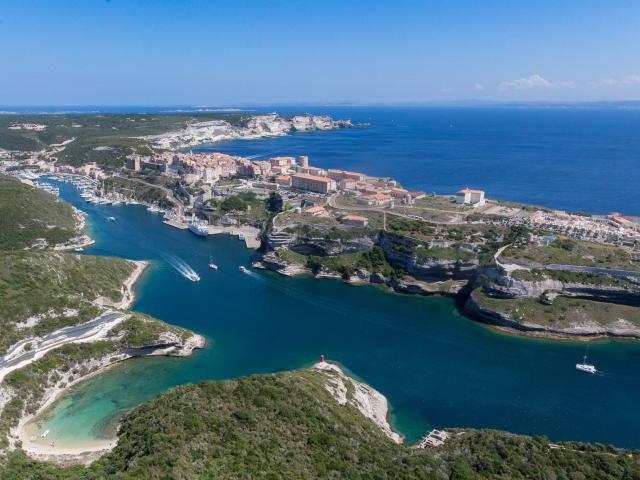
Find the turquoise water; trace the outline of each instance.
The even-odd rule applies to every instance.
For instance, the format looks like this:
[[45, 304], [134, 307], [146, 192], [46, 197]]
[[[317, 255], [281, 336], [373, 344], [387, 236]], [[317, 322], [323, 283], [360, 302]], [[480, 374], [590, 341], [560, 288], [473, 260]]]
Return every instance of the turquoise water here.
[[[90, 234], [98, 241], [88, 253], [151, 260], [152, 264], [136, 287], [138, 295], [134, 309], [206, 335], [208, 347], [187, 359], [155, 358], [130, 361], [78, 386], [54, 406], [41, 428], [51, 429], [50, 438], [96, 439], [110, 435], [123, 412], [177, 384], [298, 368], [314, 363], [322, 353], [386, 395], [391, 404], [393, 425], [412, 442], [431, 427], [488, 427], [533, 434], [547, 434], [552, 440], [574, 439], [640, 448], [639, 376], [640, 344], [621, 341], [591, 342], [588, 357], [604, 372], [592, 377], [573, 368], [585, 351], [585, 345], [518, 337], [499, 333], [459, 315], [450, 299], [409, 297], [390, 293], [372, 286], [349, 286], [339, 281], [283, 277], [271, 272], [252, 271], [249, 276], [238, 271], [239, 264], [249, 265], [252, 254], [233, 236], [212, 236], [206, 239], [163, 225], [159, 217], [138, 206], [95, 206], [84, 203], [71, 187], [62, 185], [62, 196], [90, 213]], [[165, 259], [167, 254], [175, 255], [203, 276], [197, 284], [184, 279]], [[220, 268], [217, 272], [207, 269], [210, 251]], [[106, 221], [109, 215], [116, 216], [116, 224]]]

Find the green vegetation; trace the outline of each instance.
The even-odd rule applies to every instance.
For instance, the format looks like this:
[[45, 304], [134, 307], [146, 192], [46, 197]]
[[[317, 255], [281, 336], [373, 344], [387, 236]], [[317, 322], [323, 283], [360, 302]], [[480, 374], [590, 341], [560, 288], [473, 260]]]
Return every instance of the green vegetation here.
[[[7, 252], [0, 254], [0, 303], [2, 310], [0, 317], [0, 328], [3, 333], [0, 337], [0, 353], [17, 341], [30, 335], [43, 335], [60, 328], [93, 318], [98, 314], [100, 310], [91, 303], [99, 297], [103, 297], [113, 302], [120, 301], [123, 294], [121, 286], [134, 270], [134, 264], [123, 259], [108, 257], [100, 257], [45, 251], [31, 251], [27, 252]], [[40, 316], [33, 326], [25, 324], [17, 329], [17, 324], [35, 316]]]
[[332, 478], [359, 479], [523, 479], [534, 478], [581, 479], [591, 478], [604, 479], [637, 478], [640, 474], [640, 464], [635, 456], [624, 450], [601, 446], [565, 442], [558, 448], [550, 448], [547, 438], [523, 436], [488, 430], [455, 431], [445, 445], [436, 449], [419, 450], [395, 444], [353, 406], [338, 404], [325, 389], [326, 374], [311, 369], [291, 372], [180, 386], [134, 409], [122, 421], [117, 447], [86, 469], [81, 467], [63, 468], [31, 460], [19, 451], [10, 455], [4, 464], [3, 479], [145, 479], [150, 480], [170, 478], [193, 479], [227, 478], [242, 479], [267, 478], [325, 479]]
[[288, 264], [301, 265], [306, 265], [308, 257], [302, 254], [293, 251], [286, 248], [280, 248], [276, 251], [276, 255], [282, 260]]
[[455, 247], [435, 247], [433, 248], [417, 248], [414, 250], [418, 258], [423, 259], [451, 260], [468, 261], [476, 257], [472, 252]]
[[[47, 149], [51, 145], [75, 139], [56, 155], [60, 162], [76, 166], [86, 163], [95, 162], [106, 167], [120, 168], [124, 163], [126, 156], [133, 153], [147, 155], [152, 152], [149, 143], [139, 137], [164, 133], [168, 131], [181, 129], [192, 122], [224, 119], [235, 125], [241, 117], [233, 114], [199, 114], [185, 115], [163, 114], [74, 114], [72, 115], [0, 115], [0, 147], [8, 150], [31, 151]], [[28, 130], [9, 130], [9, 126], [15, 123], [35, 123], [46, 125], [45, 129], [40, 131]]]
[[145, 202], [151, 204], [156, 204], [162, 208], [171, 208], [175, 206], [173, 202], [167, 198], [165, 191], [160, 186], [164, 186], [171, 189], [175, 186], [171, 184], [166, 185], [165, 182], [161, 182], [160, 178], [167, 178], [165, 177], [157, 178], [153, 176], [149, 178], [141, 177], [144, 181], [151, 183], [158, 183], [157, 187], [145, 184], [139, 181], [134, 178], [130, 179], [126, 179], [117, 177], [111, 177], [105, 180], [105, 188], [109, 191], [114, 190], [123, 194], [128, 197], [133, 196], [136, 200]]
[[384, 252], [380, 246], [374, 246], [370, 251], [336, 255], [334, 256], [309, 256], [306, 264], [315, 274], [323, 268], [330, 271], [339, 273], [344, 279], [349, 279], [357, 270], [364, 269], [371, 273], [381, 273], [388, 277], [393, 277], [398, 276], [398, 272], [387, 262]]
[[8, 405], [0, 414], [0, 447], [6, 446], [9, 429], [16, 425], [23, 413], [34, 414], [37, 410], [46, 389], [56, 384], [64, 386], [65, 381], [61, 375], [68, 375], [68, 381], [83, 377], [90, 373], [97, 365], [91, 366], [90, 361], [116, 355], [125, 348], [138, 348], [163, 343], [167, 333], [171, 333], [184, 342], [191, 334], [187, 330], [166, 324], [150, 317], [135, 312], [129, 318], [121, 322], [112, 329], [106, 339], [90, 343], [67, 344], [49, 352], [41, 358], [23, 368], [11, 372], [4, 379], [1, 387], [9, 387], [11, 395]]
[[516, 279], [526, 281], [542, 281], [546, 279], [551, 279], [560, 281], [564, 283], [575, 283], [599, 286], [613, 286], [625, 288], [632, 288], [635, 286], [625, 280], [604, 275], [597, 275], [588, 273], [543, 269], [522, 270], [513, 271], [511, 276]]
[[72, 207], [54, 196], [41, 190], [24, 184], [12, 177], [0, 176], [0, 250], [23, 249], [31, 247], [43, 239], [47, 245], [53, 245], [65, 243], [77, 235], [76, 226]]
[[640, 258], [625, 248], [609, 245], [559, 238], [549, 245], [541, 246], [530, 244], [520, 244], [508, 247], [503, 253], [503, 257], [527, 262], [536, 265], [561, 264], [591, 266], [595, 267], [634, 270], [640, 270]]
[[278, 202], [277, 198], [271, 195], [265, 199], [258, 198], [254, 192], [241, 192], [240, 193], [230, 196], [221, 201], [215, 199], [211, 199], [207, 201], [209, 212], [208, 211], [209, 220], [218, 219], [225, 215], [232, 217], [242, 224], [250, 224], [256, 226], [261, 226], [270, 219], [278, 207]]
[[429, 236], [433, 235], [435, 231], [435, 227], [419, 220], [413, 220], [389, 215], [387, 218], [387, 229], [392, 232], [402, 234], [409, 236]]
[[75, 344], [67, 344], [51, 351], [40, 359], [20, 369], [13, 371], [6, 376], [2, 384], [3, 387], [9, 387], [12, 394], [10, 400], [0, 414], [0, 447], [7, 447], [9, 429], [15, 426], [24, 413], [35, 414], [46, 388], [58, 383], [62, 380], [60, 373], [68, 373], [73, 377], [83, 376], [89, 373], [87, 366], [81, 366], [81, 363], [94, 358], [100, 358], [116, 352], [115, 344], [106, 340], [91, 343]]
[[581, 299], [569, 298], [559, 296], [550, 304], [534, 298], [510, 299], [499, 299], [488, 297], [479, 288], [472, 292], [473, 299], [483, 308], [507, 315], [516, 321], [525, 323], [537, 324], [558, 329], [571, 327], [572, 325], [596, 322], [605, 328], [621, 319], [640, 326], [640, 308], [636, 307]]
[[121, 347], [138, 348], [155, 344], [161, 341], [162, 337], [168, 333], [173, 334], [182, 341], [186, 341], [192, 333], [182, 328], [166, 324], [148, 316], [138, 313], [133, 313], [130, 318], [121, 322], [110, 331], [110, 335], [119, 337], [120, 339], [118, 343]]

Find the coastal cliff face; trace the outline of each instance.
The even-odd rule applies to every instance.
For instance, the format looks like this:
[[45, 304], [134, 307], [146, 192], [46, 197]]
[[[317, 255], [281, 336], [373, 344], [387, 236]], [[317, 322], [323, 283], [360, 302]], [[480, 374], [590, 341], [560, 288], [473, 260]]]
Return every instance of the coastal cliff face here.
[[291, 117], [284, 117], [274, 114], [255, 115], [241, 121], [239, 125], [234, 125], [224, 120], [214, 120], [203, 122], [196, 122], [183, 129], [144, 137], [142, 138], [158, 148], [167, 149], [176, 149], [227, 140], [240, 139], [248, 139], [272, 136], [282, 136], [296, 131], [327, 130], [341, 128], [349, 128], [353, 126], [350, 120], [334, 120], [327, 116], [305, 115], [299, 115]]
[[422, 249], [422, 255], [416, 254], [416, 247], [420, 246], [418, 242], [395, 235], [384, 233], [380, 235], [378, 243], [383, 250], [387, 259], [392, 266], [400, 268], [419, 280], [432, 281], [457, 280], [469, 280], [474, 278], [479, 265], [479, 260], [475, 258], [464, 259], [458, 258], [451, 259], [429, 256], [429, 249]]
[[[265, 253], [258, 265], [286, 275], [312, 274], [319, 278], [341, 279], [353, 284], [368, 283], [384, 285], [396, 292], [417, 295], [438, 295], [456, 298], [464, 313], [475, 319], [516, 331], [548, 336], [583, 337], [603, 335], [640, 338], [640, 290], [633, 276], [623, 278], [582, 272], [542, 270], [509, 270], [499, 266], [481, 265], [478, 256], [459, 250], [429, 248], [412, 239], [380, 231], [376, 236], [346, 241], [310, 238], [302, 236], [289, 236], [286, 244], [299, 255], [293, 257], [286, 255], [282, 245], [276, 246], [277, 250]], [[373, 247], [383, 251], [384, 262], [378, 266], [362, 267], [363, 262], [353, 255], [366, 255]], [[353, 259], [349, 268], [343, 268], [350, 254]], [[458, 252], [461, 258], [445, 258]], [[304, 255], [320, 255], [320, 257], [308, 257]]]
[[560, 337], [569, 338], [582, 337], [586, 338], [604, 336], [633, 338], [640, 339], [640, 325], [631, 320], [639, 321], [639, 318], [616, 318], [615, 313], [605, 319], [596, 320], [587, 313], [576, 318], [570, 319], [563, 318], [564, 313], [554, 314], [549, 324], [539, 321], [524, 308], [517, 307], [506, 311], [494, 304], [487, 304], [480, 289], [476, 289], [467, 297], [463, 308], [464, 312], [473, 318], [484, 322], [511, 330], [541, 336]]

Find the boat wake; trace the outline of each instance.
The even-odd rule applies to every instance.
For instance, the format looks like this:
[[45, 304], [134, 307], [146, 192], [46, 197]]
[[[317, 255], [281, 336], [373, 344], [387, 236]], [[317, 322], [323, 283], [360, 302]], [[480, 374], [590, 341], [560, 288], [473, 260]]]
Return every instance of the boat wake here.
[[163, 257], [176, 271], [189, 280], [196, 282], [200, 280], [200, 277], [195, 270], [191, 267], [183, 260], [176, 256], [172, 255], [163, 255]]

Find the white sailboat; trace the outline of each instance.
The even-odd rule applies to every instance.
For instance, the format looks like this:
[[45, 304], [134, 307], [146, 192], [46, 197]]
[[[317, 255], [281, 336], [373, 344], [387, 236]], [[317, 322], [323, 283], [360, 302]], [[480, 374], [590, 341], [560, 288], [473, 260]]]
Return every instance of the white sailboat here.
[[582, 363], [577, 363], [576, 365], [576, 369], [587, 373], [595, 374], [597, 371], [595, 366], [587, 363], [587, 354], [585, 353]]
[[209, 256], [209, 265], [208, 263], [209, 268], [213, 270], [217, 270], [218, 268], [218, 267], [213, 261], [211, 253]]

